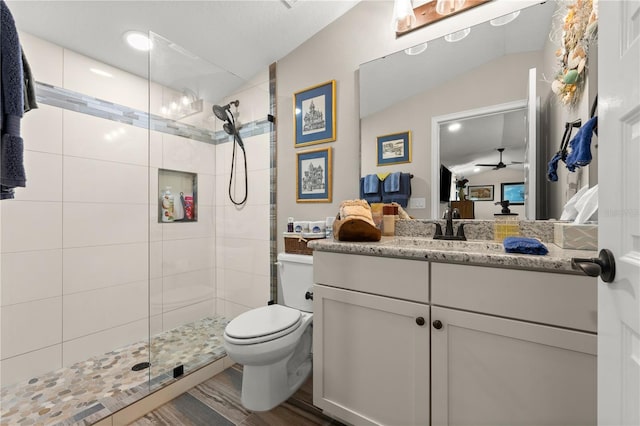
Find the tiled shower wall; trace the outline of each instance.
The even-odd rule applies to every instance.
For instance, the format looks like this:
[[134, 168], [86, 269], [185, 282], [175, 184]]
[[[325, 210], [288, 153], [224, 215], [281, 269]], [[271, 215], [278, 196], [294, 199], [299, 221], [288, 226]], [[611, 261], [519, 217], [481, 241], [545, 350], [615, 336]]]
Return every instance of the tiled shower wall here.
[[[232, 317], [245, 310], [265, 303], [269, 293], [269, 134], [244, 137], [248, 157], [250, 194], [246, 205], [238, 209], [226, 197], [231, 144], [227, 142], [207, 143], [39, 103], [41, 107], [26, 114], [23, 123], [27, 188], [18, 190], [15, 199], [1, 202], [0, 380], [3, 386], [103, 353], [184, 323], [216, 314]], [[21, 32], [21, 41], [37, 81], [143, 111], [159, 109], [163, 88], [151, 85], [145, 80]], [[198, 223], [157, 224], [157, 168], [180, 170], [198, 174]], [[266, 72], [238, 95], [246, 123], [253, 114], [266, 117], [268, 101]], [[90, 68], [108, 72], [112, 77], [96, 75]], [[204, 112], [212, 116], [209, 104]]]

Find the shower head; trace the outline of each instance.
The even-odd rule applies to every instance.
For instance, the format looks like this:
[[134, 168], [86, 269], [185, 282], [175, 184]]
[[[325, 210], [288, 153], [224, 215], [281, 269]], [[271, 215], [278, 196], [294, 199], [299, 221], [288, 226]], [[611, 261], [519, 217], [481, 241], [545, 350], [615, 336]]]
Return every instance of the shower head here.
[[227, 134], [232, 135], [236, 134], [235, 133], [235, 126], [232, 124], [228, 122], [227, 122], [223, 124], [223, 129]]
[[231, 111], [230, 110], [231, 105], [233, 105], [237, 108], [239, 105], [239, 100], [235, 100], [226, 105], [222, 106], [218, 105], [213, 105], [212, 109], [215, 116], [219, 119], [224, 121], [228, 121], [229, 120], [229, 116], [227, 115], [227, 111]]

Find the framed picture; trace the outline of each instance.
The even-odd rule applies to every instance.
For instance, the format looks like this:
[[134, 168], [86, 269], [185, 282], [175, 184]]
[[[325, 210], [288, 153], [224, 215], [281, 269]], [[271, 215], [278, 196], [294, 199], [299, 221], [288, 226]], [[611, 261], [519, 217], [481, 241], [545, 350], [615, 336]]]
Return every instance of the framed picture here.
[[410, 130], [405, 132], [392, 134], [377, 137], [377, 166], [411, 162], [411, 134]]
[[509, 200], [511, 205], [523, 205], [525, 200], [525, 186], [524, 182], [514, 182], [510, 183], [501, 183], [501, 201]]
[[296, 198], [297, 202], [332, 202], [332, 147], [307, 151], [297, 152], [296, 175]]
[[335, 141], [336, 137], [336, 116], [335, 79], [331, 81], [305, 89], [294, 94], [293, 102], [294, 116], [294, 146], [298, 147], [326, 142]]
[[479, 185], [475, 186], [469, 185], [467, 195], [469, 200], [474, 201], [494, 201], [494, 185]]

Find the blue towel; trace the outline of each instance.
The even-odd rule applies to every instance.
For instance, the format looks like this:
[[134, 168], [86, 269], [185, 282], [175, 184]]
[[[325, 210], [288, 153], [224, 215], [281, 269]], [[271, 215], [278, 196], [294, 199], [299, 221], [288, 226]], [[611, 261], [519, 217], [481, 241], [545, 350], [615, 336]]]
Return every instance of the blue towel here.
[[394, 172], [396, 173], [391, 173], [384, 181], [384, 191], [387, 192], [398, 192], [400, 189], [400, 180], [401, 172]]
[[382, 195], [381, 193], [382, 185], [378, 184], [378, 191], [375, 193], [369, 194], [365, 194], [364, 191], [364, 186], [365, 178], [361, 176], [360, 181], [360, 191], [359, 189], [360, 195], [360, 199], [363, 199], [370, 203], [378, 203], [382, 202]]
[[412, 190], [411, 189], [411, 175], [408, 173], [400, 173], [398, 190], [394, 192], [388, 192], [386, 183], [391, 177], [391, 175], [385, 179], [385, 185], [382, 185], [383, 188], [382, 193], [382, 202], [387, 203], [396, 202], [403, 207], [407, 207], [409, 198], [410, 198]]
[[548, 166], [547, 176], [549, 181], [553, 181], [554, 182], [558, 180], [557, 170], [558, 164], [558, 163], [562, 158], [562, 154], [563, 153], [559, 152], [555, 154], [553, 158], [549, 161]]
[[540, 255], [545, 255], [548, 253], [548, 249], [546, 247], [543, 243], [536, 239], [523, 237], [506, 237], [503, 241], [503, 245], [507, 253], [516, 253]]
[[0, 0], [0, 80], [0, 126], [1, 130], [0, 151], [2, 158], [0, 162], [0, 199], [7, 199], [14, 198], [14, 187], [19, 186], [25, 187], [25, 181], [23, 161], [23, 142], [20, 136], [20, 120], [24, 112], [24, 81], [22, 53], [14, 20], [4, 0]]
[[591, 150], [590, 148], [593, 132], [597, 124], [597, 115], [588, 121], [580, 128], [575, 136], [570, 143], [571, 151], [565, 161], [568, 170], [573, 172], [577, 167], [586, 166], [591, 162], [592, 158]]
[[369, 174], [364, 177], [364, 188], [363, 190], [364, 194], [377, 194], [379, 190], [379, 179], [377, 175], [375, 174]]

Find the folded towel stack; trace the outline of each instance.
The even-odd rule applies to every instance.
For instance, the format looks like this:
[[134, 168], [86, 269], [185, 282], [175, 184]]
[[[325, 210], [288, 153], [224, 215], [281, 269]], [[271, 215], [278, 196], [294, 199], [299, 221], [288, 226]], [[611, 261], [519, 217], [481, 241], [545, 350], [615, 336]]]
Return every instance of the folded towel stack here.
[[395, 202], [406, 208], [408, 204], [408, 201], [411, 195], [411, 174], [396, 172], [389, 175], [384, 181], [382, 193], [382, 202], [387, 203]]

